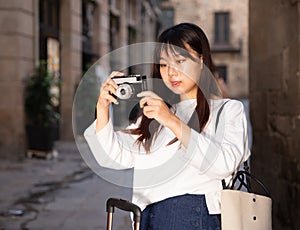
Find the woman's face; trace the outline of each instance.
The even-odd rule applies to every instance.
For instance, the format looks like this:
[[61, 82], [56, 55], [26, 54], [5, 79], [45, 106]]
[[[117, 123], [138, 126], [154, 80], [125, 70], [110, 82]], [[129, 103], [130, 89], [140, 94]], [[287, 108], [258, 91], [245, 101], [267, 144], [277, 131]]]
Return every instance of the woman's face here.
[[202, 67], [202, 57], [193, 50], [191, 48], [188, 44], [185, 44], [188, 52], [193, 56], [194, 60], [184, 56], [180, 55], [180, 53], [172, 52], [171, 51], [167, 52], [163, 50], [160, 57], [160, 72], [162, 79], [167, 87], [173, 92], [180, 95], [181, 100], [196, 98], [197, 94], [197, 83], [199, 79], [201, 73]]

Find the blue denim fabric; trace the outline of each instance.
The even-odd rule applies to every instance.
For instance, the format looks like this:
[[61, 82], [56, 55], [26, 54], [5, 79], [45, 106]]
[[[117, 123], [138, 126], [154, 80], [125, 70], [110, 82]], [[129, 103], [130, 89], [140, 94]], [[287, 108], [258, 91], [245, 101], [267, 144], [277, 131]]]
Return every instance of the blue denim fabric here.
[[148, 205], [142, 213], [141, 230], [220, 230], [221, 228], [220, 215], [209, 215], [204, 195], [193, 195], [187, 194], [180, 196], [172, 197], [159, 202]]

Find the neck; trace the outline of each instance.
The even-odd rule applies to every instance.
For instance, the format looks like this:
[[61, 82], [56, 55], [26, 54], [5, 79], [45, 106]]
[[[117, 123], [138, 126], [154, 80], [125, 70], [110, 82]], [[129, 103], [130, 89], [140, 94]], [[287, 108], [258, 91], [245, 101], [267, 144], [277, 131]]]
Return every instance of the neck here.
[[192, 99], [196, 99], [196, 96], [186, 95], [188, 94], [183, 94], [181, 95], [180, 96], [180, 101], [182, 101]]

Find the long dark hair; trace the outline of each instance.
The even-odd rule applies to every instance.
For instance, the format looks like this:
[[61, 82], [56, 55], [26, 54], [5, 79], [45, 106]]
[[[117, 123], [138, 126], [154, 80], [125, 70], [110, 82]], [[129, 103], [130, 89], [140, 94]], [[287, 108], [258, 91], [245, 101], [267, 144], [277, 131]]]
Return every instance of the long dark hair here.
[[[209, 68], [212, 73], [215, 71], [211, 56], [210, 46], [207, 38], [203, 30], [195, 24], [189, 23], [182, 23], [169, 28], [162, 32], [158, 39], [154, 55], [153, 74], [153, 79], [162, 79], [160, 72], [159, 62], [162, 51], [175, 53], [179, 52], [180, 54], [189, 58], [194, 59], [187, 50], [186, 43], [203, 58], [203, 63]], [[139, 135], [136, 142], [140, 145], [143, 145], [148, 154], [154, 137], [154, 132], [158, 131], [159, 124], [156, 120], [147, 118], [146, 116], [142, 114], [141, 121], [138, 128], [127, 131], [132, 134]], [[197, 97], [197, 105], [193, 114], [188, 124], [191, 127], [200, 132], [203, 130], [209, 118], [210, 114], [209, 105], [204, 94], [198, 84]], [[179, 139], [175, 138], [168, 143], [171, 144], [177, 141]], [[165, 88], [166, 92], [169, 89]], [[168, 104], [169, 108], [170, 104]]]

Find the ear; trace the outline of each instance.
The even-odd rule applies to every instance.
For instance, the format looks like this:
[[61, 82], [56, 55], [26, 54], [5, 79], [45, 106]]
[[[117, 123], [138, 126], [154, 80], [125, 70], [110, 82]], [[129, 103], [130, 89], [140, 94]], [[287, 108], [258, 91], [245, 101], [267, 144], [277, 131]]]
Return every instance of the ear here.
[[200, 61], [201, 69], [203, 69], [203, 56], [201, 54], [199, 58], [200, 58]]

